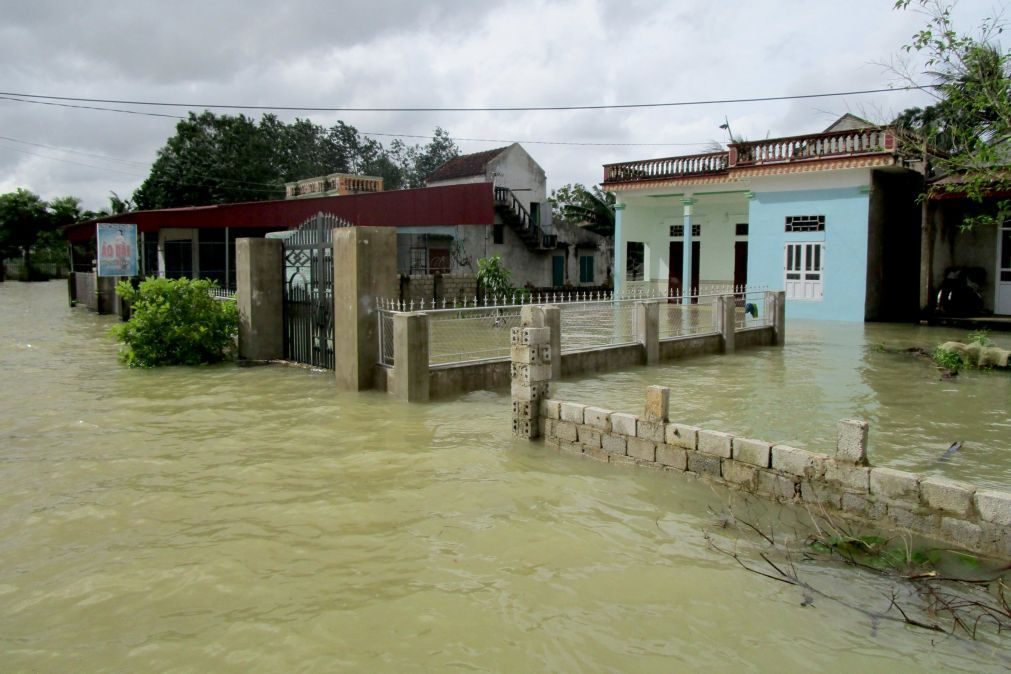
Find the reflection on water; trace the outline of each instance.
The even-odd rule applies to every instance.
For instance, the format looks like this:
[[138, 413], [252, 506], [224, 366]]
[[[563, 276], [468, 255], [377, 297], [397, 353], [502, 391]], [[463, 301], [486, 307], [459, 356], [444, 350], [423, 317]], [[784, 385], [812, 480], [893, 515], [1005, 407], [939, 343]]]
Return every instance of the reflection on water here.
[[[754, 577], [704, 546], [703, 533], [727, 497], [702, 483], [575, 460], [508, 436], [509, 403], [504, 393], [473, 393], [451, 404], [403, 405], [378, 394], [338, 395], [328, 375], [284, 368], [213, 367], [136, 371], [120, 367], [105, 332], [112, 320], [65, 307], [64, 284], [0, 284], [0, 641], [0, 671], [385, 671], [466, 669], [499, 671], [856, 670], [998, 670], [994, 651], [885, 624], [874, 629], [859, 615], [829, 603], [804, 608], [797, 590]], [[984, 401], [1008, 402], [1007, 382], [977, 374], [942, 384], [924, 364], [872, 350], [874, 340], [896, 345], [937, 335], [912, 328], [877, 326], [791, 326], [790, 347], [560, 384], [561, 396], [637, 410], [644, 383], [662, 381], [676, 388], [676, 416], [705, 425], [814, 447], [831, 440], [835, 418], [860, 415], [872, 420], [875, 459], [1007, 484], [1006, 417]], [[881, 603], [887, 590], [878, 579], [843, 569], [809, 565], [807, 573], [859, 603]], [[929, 461], [954, 435], [966, 443], [956, 460], [936, 468]]]

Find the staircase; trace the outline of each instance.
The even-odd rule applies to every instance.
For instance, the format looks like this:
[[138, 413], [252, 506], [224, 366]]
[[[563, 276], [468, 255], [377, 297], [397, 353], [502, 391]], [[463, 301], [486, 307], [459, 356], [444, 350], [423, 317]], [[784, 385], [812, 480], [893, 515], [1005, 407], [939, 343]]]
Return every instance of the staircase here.
[[557, 241], [556, 235], [547, 235], [533, 219], [527, 210], [510, 189], [502, 187], [494, 187], [494, 194], [495, 211], [499, 214], [504, 224], [508, 225], [519, 237], [529, 250], [549, 250], [555, 248]]

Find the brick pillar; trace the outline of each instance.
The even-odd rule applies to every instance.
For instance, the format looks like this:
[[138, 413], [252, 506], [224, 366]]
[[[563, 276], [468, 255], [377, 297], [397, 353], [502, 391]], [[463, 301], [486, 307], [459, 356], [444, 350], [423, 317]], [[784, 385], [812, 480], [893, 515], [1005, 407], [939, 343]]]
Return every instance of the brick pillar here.
[[396, 313], [393, 318], [393, 338], [394, 362], [390, 392], [398, 399], [409, 402], [424, 402], [429, 400], [430, 394], [429, 363], [429, 337], [428, 316], [423, 313]]
[[511, 332], [511, 394], [513, 410], [512, 419], [513, 435], [531, 440], [540, 436], [540, 402], [547, 398], [551, 373], [551, 328], [543, 327], [544, 311], [539, 307], [522, 307], [521, 312], [521, 327], [513, 328]]
[[659, 363], [659, 304], [655, 302], [641, 302], [636, 304], [636, 316], [637, 336], [645, 351], [647, 365], [653, 365]]
[[717, 298], [717, 308], [720, 318], [720, 328], [723, 346], [723, 353], [733, 353], [735, 349], [736, 313], [735, 297], [732, 295], [722, 295]]
[[556, 306], [543, 306], [544, 318], [544, 326], [550, 329], [550, 350], [551, 380], [560, 380], [562, 371], [561, 342], [560, 308]]
[[335, 374], [338, 387], [344, 390], [358, 391], [373, 388], [378, 357], [379, 341], [376, 308], [377, 299], [397, 296], [396, 250], [396, 229], [391, 227], [350, 227], [335, 229], [333, 233], [334, 294], [334, 342], [337, 347]]
[[785, 343], [786, 325], [786, 319], [785, 315], [786, 307], [786, 295], [785, 291], [777, 291], [773, 293], [774, 301], [774, 310], [773, 323], [775, 344], [782, 347]]
[[236, 255], [237, 307], [239, 315], [239, 358], [253, 360], [273, 360], [283, 358], [283, 249], [281, 239], [237, 238], [236, 243]]

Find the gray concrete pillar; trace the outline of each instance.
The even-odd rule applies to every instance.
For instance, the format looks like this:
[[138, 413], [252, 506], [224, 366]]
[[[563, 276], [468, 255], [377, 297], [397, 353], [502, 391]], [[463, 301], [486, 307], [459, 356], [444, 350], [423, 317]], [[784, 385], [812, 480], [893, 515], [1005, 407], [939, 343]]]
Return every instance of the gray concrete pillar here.
[[732, 295], [722, 295], [717, 298], [717, 303], [716, 308], [719, 313], [720, 319], [720, 328], [722, 339], [723, 349], [723, 353], [733, 353], [735, 349], [736, 315], [736, 310], [735, 297]]
[[96, 276], [96, 312], [100, 314], [111, 314], [116, 312], [116, 300], [115, 285], [117, 281], [117, 277], [105, 276]]
[[556, 306], [544, 306], [544, 326], [551, 330], [550, 337], [550, 354], [551, 376], [552, 381], [561, 379], [562, 366], [561, 345], [561, 309]]
[[396, 298], [398, 294], [396, 231], [393, 227], [356, 227], [334, 229], [333, 235], [334, 293], [334, 341], [336, 350], [335, 374], [338, 387], [344, 390], [358, 391], [373, 388], [378, 359], [379, 339], [376, 310], [377, 300], [381, 298]]
[[[72, 271], [68, 275], [68, 300], [70, 308], [76, 305], [78, 299], [77, 295], [76, 276], [76, 272]], [[0, 281], [3, 281], [2, 261], [0, 261]]]
[[393, 320], [393, 336], [394, 364], [392, 374], [392, 385], [390, 391], [397, 399], [409, 402], [424, 402], [429, 400], [430, 394], [429, 363], [429, 333], [428, 316], [423, 313], [395, 313]]
[[551, 374], [550, 355], [550, 328], [543, 327], [543, 311], [538, 307], [529, 307], [532, 311], [525, 311], [528, 307], [521, 309], [521, 326], [511, 330], [511, 394], [513, 410], [512, 419], [513, 435], [531, 440], [540, 436], [540, 404], [548, 395]]
[[283, 248], [280, 239], [238, 238], [236, 242], [236, 256], [237, 306], [239, 314], [239, 358], [252, 360], [273, 360], [284, 358], [283, 337]]
[[837, 443], [835, 455], [836, 461], [861, 466], [869, 466], [869, 461], [867, 455], [867, 451], [869, 424], [865, 421], [854, 419], [845, 419], [839, 421], [837, 425]]
[[785, 344], [786, 310], [786, 295], [785, 291], [773, 291], [774, 300], [773, 304], [774, 308], [773, 323], [775, 345], [782, 346]]
[[638, 302], [636, 306], [636, 314], [637, 336], [645, 351], [647, 365], [653, 365], [659, 363], [659, 304], [655, 302]]

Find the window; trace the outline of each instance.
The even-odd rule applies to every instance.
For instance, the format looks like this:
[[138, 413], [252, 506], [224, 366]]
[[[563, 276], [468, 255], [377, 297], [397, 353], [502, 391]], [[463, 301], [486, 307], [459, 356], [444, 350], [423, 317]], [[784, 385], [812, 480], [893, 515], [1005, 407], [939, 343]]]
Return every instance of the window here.
[[579, 258], [580, 278], [579, 279], [580, 283], [594, 283], [594, 256], [590, 254], [588, 255], [581, 255]]
[[813, 215], [811, 216], [786, 216], [785, 232], [806, 232], [825, 231], [825, 215]]
[[539, 202], [530, 202], [530, 215], [531, 223], [536, 226], [539, 226], [541, 221], [540, 204]]
[[683, 237], [684, 233], [684, 229], [683, 225], [671, 225], [670, 228], [670, 237], [675, 238], [679, 237]]
[[626, 243], [626, 260], [625, 273], [627, 281], [640, 281], [644, 279], [644, 242], [639, 242], [630, 241]]
[[493, 244], [504, 244], [504, 225], [500, 224], [494, 224], [493, 227]]
[[694, 224], [693, 223], [691, 233], [692, 231], [692, 237], [699, 237], [701, 234], [701, 225], [699, 224]]
[[804, 242], [802, 243], [787, 243], [785, 249], [785, 287], [787, 299], [820, 301], [823, 297], [824, 244], [819, 242]]
[[735, 226], [735, 236], [748, 236], [749, 230], [749, 223], [737, 223]]

